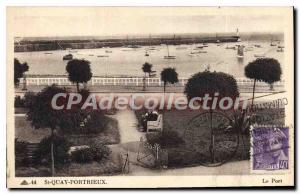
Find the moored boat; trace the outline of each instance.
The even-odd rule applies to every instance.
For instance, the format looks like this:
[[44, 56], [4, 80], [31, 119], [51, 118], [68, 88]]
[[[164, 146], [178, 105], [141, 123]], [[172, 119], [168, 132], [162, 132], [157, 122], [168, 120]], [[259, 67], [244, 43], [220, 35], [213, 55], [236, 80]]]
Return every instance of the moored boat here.
[[254, 47], [258, 48], [262, 48], [263, 47], [259, 44], [254, 44]]
[[167, 44], [167, 47], [168, 55], [163, 57], [165, 58], [163, 59], [176, 59], [176, 56], [173, 56], [169, 55], [169, 48]]
[[265, 58], [265, 54], [254, 54], [254, 57], [257, 58]]
[[284, 52], [283, 47], [279, 47], [281, 48], [277, 47], [280, 49], [277, 49], [277, 52]]
[[63, 55], [63, 60], [72, 60], [73, 59], [73, 55], [72, 54], [68, 54], [64, 56]]
[[242, 45], [238, 45], [237, 53], [237, 57], [239, 58], [243, 58], [244, 56], [244, 46]]

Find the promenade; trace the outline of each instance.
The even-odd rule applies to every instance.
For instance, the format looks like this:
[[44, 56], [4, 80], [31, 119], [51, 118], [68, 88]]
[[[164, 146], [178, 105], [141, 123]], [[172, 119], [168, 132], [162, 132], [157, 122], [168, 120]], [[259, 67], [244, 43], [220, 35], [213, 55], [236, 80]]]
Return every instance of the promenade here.
[[[163, 86], [146, 86], [146, 90], [144, 91], [142, 85], [138, 86], [128, 85], [88, 85], [86, 88], [92, 93], [163, 93]], [[257, 85], [255, 91], [257, 93], [275, 93], [284, 91], [284, 86], [282, 85], [274, 85], [273, 91], [269, 89], [271, 88], [267, 85]], [[46, 85], [27, 85], [26, 88], [28, 90], [23, 90], [23, 86], [21, 85], [17, 88], [15, 88], [15, 91], [16, 95], [20, 95], [22, 96], [25, 92], [29, 91], [34, 92], [38, 92], [42, 90], [42, 89], [46, 87]], [[184, 88], [183, 86], [179, 86], [167, 85], [166, 89], [166, 93], [182, 93], [184, 92]], [[247, 84], [243, 85], [239, 85], [239, 89], [240, 93], [252, 93], [253, 87], [254, 86], [250, 84]], [[75, 92], [76, 90], [76, 86], [74, 85], [62, 85], [59, 87], [64, 87], [70, 90]], [[79, 87], [84, 89], [84, 86]]]

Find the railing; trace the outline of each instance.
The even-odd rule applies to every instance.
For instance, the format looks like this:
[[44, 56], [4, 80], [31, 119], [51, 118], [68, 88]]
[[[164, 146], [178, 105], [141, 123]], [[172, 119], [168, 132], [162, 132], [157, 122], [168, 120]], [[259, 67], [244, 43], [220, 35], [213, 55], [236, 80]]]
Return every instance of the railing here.
[[[144, 78], [145, 80], [145, 85], [148, 86], [163, 86], [163, 80], [162, 82], [160, 78], [153, 78], [133, 77], [92, 77], [90, 81], [86, 83], [88, 84], [86, 85], [99, 86], [142, 86], [144, 82]], [[53, 84], [66, 86], [70, 85], [74, 85], [74, 83], [71, 83], [66, 76], [64, 77], [33, 77], [27, 76], [25, 79], [23, 78], [20, 79], [20, 84], [23, 84], [25, 80], [27, 86], [28, 85], [33, 85], [42, 86], [51, 85]], [[245, 78], [236, 78], [238, 86], [242, 86], [253, 85], [253, 80], [252, 80]], [[176, 86], [183, 86], [187, 83], [188, 79], [189, 78], [179, 78], [179, 82], [173, 85]], [[272, 85], [277, 86], [284, 86], [284, 80], [278, 82], [276, 82]], [[256, 84], [258, 86], [269, 86], [267, 83], [258, 81]]]

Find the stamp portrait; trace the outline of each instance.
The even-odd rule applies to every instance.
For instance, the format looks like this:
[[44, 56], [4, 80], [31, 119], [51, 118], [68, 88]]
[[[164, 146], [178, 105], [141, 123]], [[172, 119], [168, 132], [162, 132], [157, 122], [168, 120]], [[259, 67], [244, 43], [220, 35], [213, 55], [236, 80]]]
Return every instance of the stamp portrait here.
[[252, 154], [253, 160], [253, 170], [271, 170], [288, 169], [288, 147], [289, 149], [288, 142], [288, 127], [257, 127], [252, 130], [253, 150], [253, 156]]

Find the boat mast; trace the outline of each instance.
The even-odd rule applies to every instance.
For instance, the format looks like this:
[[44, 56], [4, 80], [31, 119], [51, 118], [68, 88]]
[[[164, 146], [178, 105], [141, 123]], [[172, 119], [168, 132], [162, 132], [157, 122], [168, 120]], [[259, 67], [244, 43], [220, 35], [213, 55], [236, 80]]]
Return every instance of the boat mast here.
[[169, 53], [169, 48], [167, 43], [167, 47], [168, 57], [170, 56]]
[[[225, 33], [228, 33], [228, 15], [226, 15], [225, 28]], [[227, 42], [226, 47], [227, 49], [228, 47], [228, 41], [225, 42]]]

